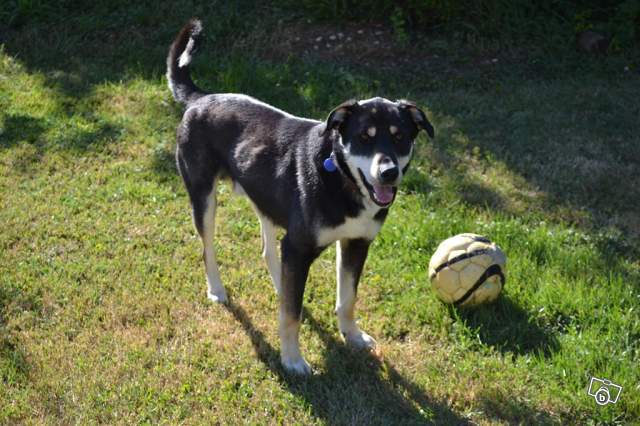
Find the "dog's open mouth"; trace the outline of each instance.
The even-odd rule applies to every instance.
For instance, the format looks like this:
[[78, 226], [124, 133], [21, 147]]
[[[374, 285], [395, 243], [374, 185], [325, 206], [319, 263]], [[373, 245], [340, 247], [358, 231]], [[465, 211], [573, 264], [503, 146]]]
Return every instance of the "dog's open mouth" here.
[[371, 198], [373, 202], [379, 206], [384, 207], [388, 207], [394, 201], [397, 191], [397, 187], [395, 186], [387, 185], [369, 184], [362, 171], [359, 168], [358, 171], [363, 182], [368, 191]]

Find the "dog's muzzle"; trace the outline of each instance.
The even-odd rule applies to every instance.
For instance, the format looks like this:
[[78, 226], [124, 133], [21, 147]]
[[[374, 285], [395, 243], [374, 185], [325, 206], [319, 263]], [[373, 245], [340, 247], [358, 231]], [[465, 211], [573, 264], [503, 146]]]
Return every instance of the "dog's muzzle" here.
[[382, 163], [379, 168], [379, 178], [380, 182], [386, 185], [391, 185], [395, 183], [399, 175], [399, 170], [397, 166], [390, 160]]
[[370, 197], [374, 203], [381, 207], [388, 207], [394, 201], [397, 191], [397, 186], [381, 184], [376, 183], [370, 184], [367, 180], [362, 170], [358, 169], [359, 174], [362, 181], [368, 192]]

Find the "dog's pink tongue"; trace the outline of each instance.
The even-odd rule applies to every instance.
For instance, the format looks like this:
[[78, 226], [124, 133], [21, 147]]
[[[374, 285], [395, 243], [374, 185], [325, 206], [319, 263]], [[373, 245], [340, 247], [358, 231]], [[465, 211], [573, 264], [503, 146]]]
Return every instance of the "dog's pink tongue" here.
[[373, 185], [374, 196], [378, 202], [382, 204], [386, 204], [390, 203], [393, 199], [393, 187], [386, 185], [380, 186], [382, 185]]

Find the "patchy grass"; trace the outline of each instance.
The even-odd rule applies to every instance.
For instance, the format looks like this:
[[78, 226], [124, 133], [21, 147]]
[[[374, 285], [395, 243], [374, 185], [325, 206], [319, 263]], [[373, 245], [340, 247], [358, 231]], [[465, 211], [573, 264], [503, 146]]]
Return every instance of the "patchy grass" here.
[[[208, 423], [393, 424], [425, 423], [448, 424], [631, 424], [640, 418], [640, 265], [638, 261], [640, 186], [638, 75], [624, 70], [626, 57], [586, 58], [569, 52], [562, 56], [502, 56], [488, 68], [468, 62], [469, 50], [441, 49], [438, 57], [416, 57], [416, 63], [439, 66], [440, 72], [377, 69], [373, 61], [367, 66], [301, 49], [283, 56], [269, 32], [289, 24], [285, 15], [257, 8], [250, 1], [208, 8], [168, 3], [98, 4], [85, 10], [46, 9], [46, 15], [37, 13], [39, 2], [32, 3], [36, 11], [24, 26], [7, 30], [0, 56], [0, 311], [0, 423]], [[202, 16], [211, 38], [197, 61], [196, 76], [207, 89], [246, 92], [296, 114], [321, 118], [343, 98], [379, 96], [413, 98], [426, 107], [438, 131], [434, 143], [421, 138], [412, 170], [368, 259], [359, 296], [360, 324], [382, 344], [381, 359], [349, 351], [339, 340], [334, 318], [334, 249], [329, 250], [313, 265], [306, 295], [302, 345], [317, 374], [307, 379], [289, 377], [279, 368], [276, 300], [260, 256], [259, 227], [246, 199], [231, 197], [229, 186], [221, 186], [217, 244], [223, 277], [233, 301], [229, 309], [207, 303], [200, 245], [190, 221], [187, 197], [173, 165], [174, 130], [180, 116], [163, 79], [165, 50], [178, 28], [192, 13]], [[485, 234], [500, 244], [509, 257], [508, 284], [498, 303], [470, 311], [450, 309], [435, 300], [425, 276], [429, 257], [442, 239], [465, 230]], [[625, 387], [617, 404], [599, 408], [585, 392], [591, 376], [605, 377]], [[426, 41], [416, 51], [442, 46], [443, 40]]]

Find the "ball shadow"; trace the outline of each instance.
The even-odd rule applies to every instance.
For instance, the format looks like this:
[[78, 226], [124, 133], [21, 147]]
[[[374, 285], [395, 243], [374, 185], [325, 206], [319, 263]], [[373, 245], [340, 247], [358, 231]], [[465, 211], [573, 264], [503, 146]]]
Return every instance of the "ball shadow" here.
[[512, 301], [508, 296], [503, 294], [495, 303], [471, 308], [450, 308], [450, 314], [455, 318], [459, 318], [468, 329], [478, 336], [483, 344], [494, 347], [503, 353], [510, 353], [515, 355], [536, 354], [547, 357], [560, 349], [559, 342], [553, 331], [545, 329], [536, 323], [534, 315], [530, 315], [527, 311]]

